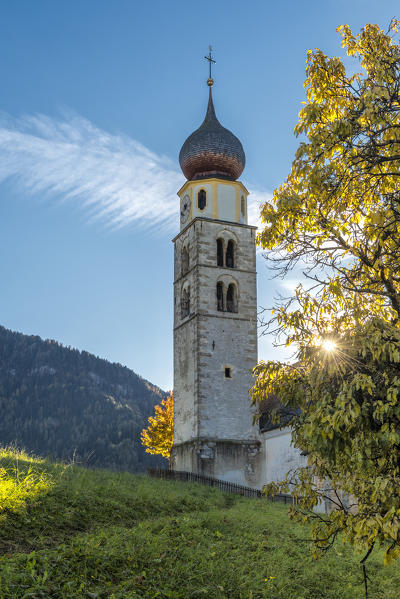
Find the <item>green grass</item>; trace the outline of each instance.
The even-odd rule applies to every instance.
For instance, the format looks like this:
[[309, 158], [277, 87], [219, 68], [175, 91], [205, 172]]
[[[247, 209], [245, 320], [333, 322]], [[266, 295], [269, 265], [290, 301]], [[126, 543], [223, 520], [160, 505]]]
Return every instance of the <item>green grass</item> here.
[[[158, 598], [295, 599], [358, 599], [364, 596], [358, 555], [347, 546], [339, 545], [320, 561], [313, 561], [307, 539], [308, 531], [288, 520], [285, 507], [262, 500], [242, 498], [202, 486], [149, 479], [144, 476], [89, 470], [75, 466], [66, 466], [32, 458], [20, 453], [4, 450], [0, 454], [0, 548], [0, 599], [47, 599]], [[399, 564], [383, 567], [381, 555], [377, 554], [369, 562], [370, 599], [398, 599], [400, 584]]]

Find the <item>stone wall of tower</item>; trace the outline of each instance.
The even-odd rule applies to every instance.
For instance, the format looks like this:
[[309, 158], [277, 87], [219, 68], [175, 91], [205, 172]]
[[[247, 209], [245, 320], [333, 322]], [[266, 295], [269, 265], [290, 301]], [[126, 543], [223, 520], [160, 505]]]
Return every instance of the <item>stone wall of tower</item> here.
[[175, 409], [174, 424], [174, 429], [175, 433], [174, 438], [175, 443], [182, 443], [197, 437], [198, 433], [198, 411], [196, 366], [197, 358], [196, 354], [197, 340], [197, 323], [195, 318], [193, 318], [175, 331], [174, 336], [174, 377], [175, 381], [174, 388], [175, 405], [179, 409]]
[[[249, 400], [249, 389], [252, 384], [251, 372], [257, 361], [257, 335], [255, 250], [254, 229], [246, 226], [215, 221], [200, 221], [198, 225], [198, 274], [200, 294], [198, 298], [199, 330], [199, 370], [200, 374], [198, 391], [199, 407], [199, 436], [217, 439], [251, 440], [257, 438], [256, 431], [252, 424], [252, 410]], [[216, 285], [219, 280], [223, 283], [225, 290], [232, 281], [237, 285], [238, 295], [238, 313], [221, 312], [217, 310]], [[216, 263], [216, 244], [218, 238], [235, 241], [235, 268], [218, 267]], [[225, 366], [231, 369], [232, 378], [227, 379], [224, 375]]]
[[[179, 444], [192, 440], [198, 436], [198, 358], [197, 352], [198, 344], [198, 325], [196, 317], [198, 292], [196, 267], [197, 243], [195, 226], [191, 225], [176, 240], [174, 250], [174, 395], [175, 399], [174, 404], [179, 408], [175, 409], [174, 420], [174, 443]], [[190, 307], [188, 316], [182, 319], [181, 304], [183, 287], [188, 284], [190, 288]], [[182, 262], [182, 250], [185, 246], [189, 255], [188, 271], [183, 273]]]
[[[172, 468], [192, 471], [259, 488], [262, 483], [262, 449], [257, 427], [252, 424], [253, 411], [249, 399], [249, 389], [252, 384], [251, 372], [257, 361], [257, 315], [255, 255], [255, 229], [246, 225], [197, 217], [175, 238], [174, 331], [175, 438], [172, 456]], [[238, 287], [238, 313], [217, 310], [217, 281], [223, 282], [226, 290], [231, 281]], [[217, 266], [217, 238], [235, 243], [235, 268]], [[190, 286], [190, 313], [182, 319], [181, 311], [182, 289]], [[182, 247], [188, 249], [189, 265], [187, 272], [182, 271]], [[230, 369], [231, 378], [225, 378], [225, 367]]]

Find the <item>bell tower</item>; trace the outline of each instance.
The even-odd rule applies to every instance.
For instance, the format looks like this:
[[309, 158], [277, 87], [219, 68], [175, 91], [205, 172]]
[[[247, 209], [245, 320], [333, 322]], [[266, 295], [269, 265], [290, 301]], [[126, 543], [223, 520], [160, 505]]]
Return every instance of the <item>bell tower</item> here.
[[257, 488], [262, 486], [262, 451], [258, 427], [252, 423], [252, 409], [249, 399], [249, 390], [252, 385], [252, 370], [257, 362], [257, 317], [255, 227], [248, 223], [247, 210], [248, 191], [238, 179], [245, 167], [245, 155], [240, 140], [218, 122], [213, 105], [211, 69], [212, 58], [210, 49], [209, 101], [205, 118], [201, 126], [188, 137], [181, 149], [179, 159], [182, 170], [187, 180], [178, 193], [180, 200], [180, 233], [173, 239], [174, 247], [174, 442], [170, 464], [176, 470], [194, 472]]

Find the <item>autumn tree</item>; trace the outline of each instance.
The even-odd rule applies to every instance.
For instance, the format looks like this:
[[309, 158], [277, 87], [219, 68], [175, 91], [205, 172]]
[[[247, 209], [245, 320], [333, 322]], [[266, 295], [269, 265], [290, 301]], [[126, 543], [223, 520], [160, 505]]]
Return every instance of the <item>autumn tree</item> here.
[[[291, 491], [299, 500], [299, 508], [292, 508], [292, 516], [312, 521], [316, 554], [329, 548], [339, 533], [369, 555], [375, 545], [385, 545], [385, 561], [400, 555], [400, 159], [400, 46], [397, 38], [399, 22], [394, 20], [386, 33], [376, 25], [368, 24], [355, 36], [347, 25], [338, 28], [342, 38], [342, 46], [353, 61], [349, 74], [340, 58], [328, 58], [319, 48], [308, 52], [305, 84], [307, 96], [294, 131], [301, 140], [288, 178], [274, 193], [273, 200], [262, 207], [263, 229], [257, 238], [277, 276], [298, 275], [300, 281], [293, 296], [278, 299], [266, 327], [276, 335], [277, 343], [294, 346], [297, 355], [293, 363], [270, 362], [258, 364], [252, 396], [255, 403], [277, 394], [283, 405], [300, 413], [292, 422], [294, 444], [308, 455], [308, 467], [292, 472], [281, 485], [271, 485], [270, 491]], [[312, 511], [327, 495], [331, 497], [335, 510], [325, 516]]]
[[141, 440], [143, 445], [148, 453], [161, 455], [166, 458], [170, 457], [171, 450], [173, 443], [173, 420], [174, 408], [173, 393], [171, 390], [166, 399], [162, 400], [160, 405], [155, 405], [155, 416], [148, 419], [148, 427], [144, 429], [141, 434]]

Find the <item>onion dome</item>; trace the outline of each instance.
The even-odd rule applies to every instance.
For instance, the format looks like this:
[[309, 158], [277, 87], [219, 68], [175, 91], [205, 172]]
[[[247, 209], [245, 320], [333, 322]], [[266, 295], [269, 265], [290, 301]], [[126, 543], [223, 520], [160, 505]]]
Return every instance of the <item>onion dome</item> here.
[[243, 171], [245, 164], [245, 154], [241, 143], [235, 135], [221, 125], [216, 116], [212, 98], [211, 87], [214, 81], [210, 78], [207, 82], [209, 86], [209, 100], [206, 115], [202, 125], [187, 138], [182, 147], [179, 156], [180, 165], [184, 175], [189, 180], [211, 177], [217, 177], [232, 180], [237, 180]]

